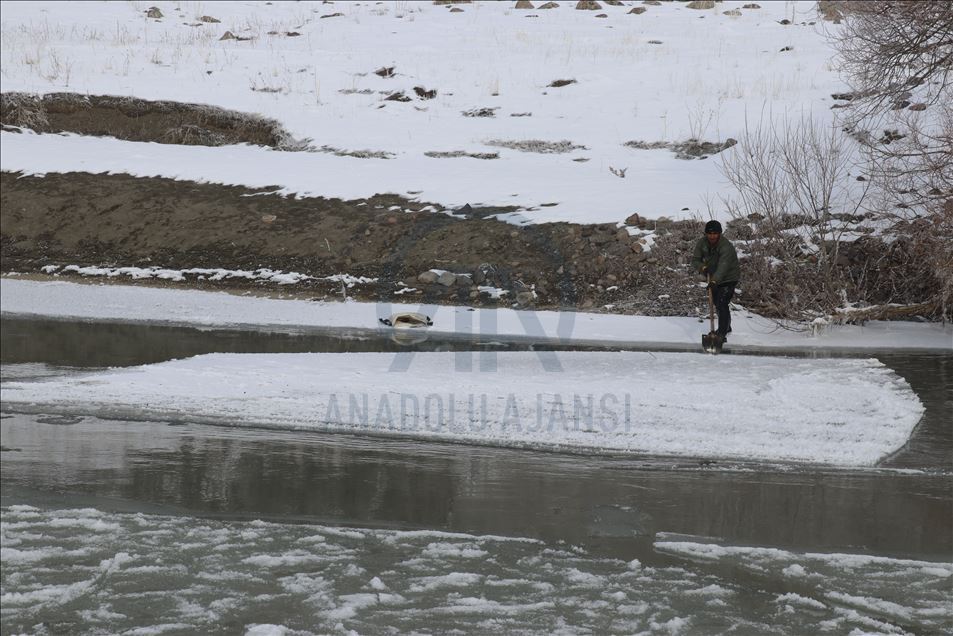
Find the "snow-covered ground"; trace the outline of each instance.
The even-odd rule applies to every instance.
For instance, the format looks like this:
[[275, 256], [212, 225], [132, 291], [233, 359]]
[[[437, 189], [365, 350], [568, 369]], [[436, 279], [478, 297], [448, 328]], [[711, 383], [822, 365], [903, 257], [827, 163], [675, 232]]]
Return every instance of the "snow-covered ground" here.
[[[3, 314], [71, 319], [160, 323], [207, 327], [233, 327], [286, 330], [325, 328], [380, 329], [379, 318], [387, 318], [395, 311], [419, 310], [433, 318], [434, 326], [421, 333], [449, 336], [478, 336], [481, 342], [504, 338], [557, 339], [567, 344], [574, 342], [636, 343], [700, 347], [700, 335], [708, 332], [708, 323], [687, 317], [654, 317], [591, 313], [472, 308], [457, 306], [355, 302], [319, 302], [234, 295], [230, 293], [107, 284], [85, 284], [62, 281], [36, 281], [7, 276], [0, 279]], [[776, 323], [744, 311], [734, 311], [729, 347], [785, 348], [800, 349], [852, 348], [874, 350], [927, 349], [953, 352], [953, 324], [872, 321], [863, 326], [834, 326], [814, 334], [780, 328]]]
[[[245, 146], [207, 147], [164, 145], [75, 136], [0, 133], [2, 170], [38, 174], [69, 171], [110, 172], [252, 186], [279, 185], [286, 194], [356, 198], [390, 191], [453, 209], [466, 203], [521, 206], [512, 222], [618, 222], [635, 212], [647, 217], [707, 215], [708, 209], [725, 218], [717, 197], [727, 191], [713, 159], [680, 161], [670, 149], [641, 150], [623, 145], [628, 141], [680, 143], [690, 138], [718, 142], [740, 137], [748, 121], [798, 119], [809, 115], [821, 123], [832, 121], [831, 94], [844, 89], [829, 61], [832, 53], [823, 33], [831, 24], [817, 21], [814, 2], [762, 2], [759, 9], [744, 9], [742, 0], [719, 3], [712, 10], [694, 10], [679, 2], [647, 7], [633, 1], [595, 11], [574, 10], [575, 2], [562, 1], [556, 9], [516, 10], [513, 2], [475, 2], [457, 12], [430, 2], [216, 3], [155, 1], [164, 18], [147, 18], [148, 2], [4, 2], [0, 43], [0, 88], [5, 92], [104, 94], [208, 104], [277, 118], [296, 138], [312, 138], [314, 146], [388, 153], [389, 158], [357, 158], [324, 152], [292, 153]], [[530, 140], [571, 143], [569, 152], [526, 152], [505, 145]], [[499, 153], [496, 159], [426, 157], [433, 152]], [[418, 98], [414, 87], [438, 91], [434, 99]], [[399, 90], [411, 99], [407, 103], [383, 99]], [[464, 116], [475, 109], [492, 109], [493, 117]], [[227, 30], [248, 41], [219, 40]], [[384, 66], [395, 68], [390, 78], [373, 73]], [[566, 86], [550, 87], [555, 80], [575, 80]], [[628, 13], [635, 6], [647, 9], [641, 16]], [[221, 22], [201, 22], [206, 14]]]
[[877, 360], [789, 358], [752, 356], [711, 358], [708, 354], [631, 352], [432, 352], [401, 355], [378, 353], [210, 354], [156, 364], [37, 381], [3, 383], [3, 399], [5, 407], [135, 419], [166, 419], [406, 437], [492, 445], [764, 461], [806, 462], [845, 466], [871, 466], [904, 444], [925, 410], [905, 381]]
[[[635, 559], [604, 558], [572, 545], [548, 545], [535, 540], [431, 531], [406, 531], [114, 513], [88, 509], [45, 509], [16, 505], [2, 508], [0, 609], [5, 633], [20, 632], [41, 623], [80, 626], [88, 633], [201, 633], [228, 625], [230, 632], [256, 635], [455, 631], [537, 634], [616, 633], [676, 634], [689, 633], [940, 633], [951, 628], [949, 586], [953, 572], [950, 564], [849, 554], [809, 554], [767, 548], [722, 546], [660, 537], [654, 549], [683, 560], [658, 566]], [[755, 578], [756, 585], [724, 579], [711, 562]]]

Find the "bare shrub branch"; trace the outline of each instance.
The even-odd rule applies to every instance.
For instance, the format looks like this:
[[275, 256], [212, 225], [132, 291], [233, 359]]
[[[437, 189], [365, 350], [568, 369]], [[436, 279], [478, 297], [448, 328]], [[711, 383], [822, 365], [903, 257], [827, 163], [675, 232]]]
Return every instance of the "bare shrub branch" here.
[[843, 266], [841, 251], [844, 232], [860, 217], [860, 208], [867, 194], [868, 183], [851, 181], [852, 156], [848, 138], [835, 128], [821, 126], [808, 117], [780, 130], [763, 121], [754, 127], [748, 126], [734, 151], [723, 153], [720, 165], [721, 172], [735, 188], [736, 196], [723, 201], [736, 224], [750, 224], [753, 230], [751, 239], [742, 242], [742, 249], [747, 255], [745, 283], [746, 297], [759, 299], [760, 311], [779, 318], [803, 319], [819, 311], [827, 313], [858, 297], [858, 285]]
[[937, 308], [934, 314], [949, 320], [953, 293], [953, 223], [951, 205], [953, 194], [953, 1], [948, 0], [918, 1], [888, 0], [843, 3], [844, 21], [831, 35], [844, 80], [854, 92], [848, 107], [839, 111], [841, 125], [861, 144], [874, 192], [866, 209], [885, 226], [893, 239], [884, 251], [890, 259], [874, 274], [868, 284], [881, 286], [882, 295], [893, 293], [925, 302], [932, 301]]
[[920, 94], [930, 103], [937, 103], [944, 88], [949, 86], [951, 67], [953, 63], [953, 3], [948, 0], [863, 0], [843, 4], [846, 20], [834, 36], [839, 65], [848, 84], [853, 89], [856, 101], [864, 107], [855, 110], [868, 114], [877, 113], [908, 99], [914, 88], [921, 87]]

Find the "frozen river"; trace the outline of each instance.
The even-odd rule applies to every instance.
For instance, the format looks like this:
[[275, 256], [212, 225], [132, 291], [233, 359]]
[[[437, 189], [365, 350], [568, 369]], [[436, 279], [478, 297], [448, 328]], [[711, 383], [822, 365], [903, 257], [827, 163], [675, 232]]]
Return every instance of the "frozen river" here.
[[[618, 633], [746, 633], [953, 632], [953, 469], [953, 362], [944, 355], [899, 353], [876, 357], [908, 381], [927, 410], [908, 445], [874, 469], [858, 471], [735, 462], [585, 456], [316, 433], [205, 426], [178, 421], [140, 422], [4, 411], [0, 425], [2, 436], [2, 632], [252, 632], [271, 633], [387, 632]], [[380, 351], [398, 348], [390, 342], [338, 337], [3, 319], [2, 332], [3, 380], [35, 380], [79, 372], [82, 367], [128, 366], [211, 352]], [[472, 347], [471, 343], [428, 342], [418, 346], [431, 350]]]

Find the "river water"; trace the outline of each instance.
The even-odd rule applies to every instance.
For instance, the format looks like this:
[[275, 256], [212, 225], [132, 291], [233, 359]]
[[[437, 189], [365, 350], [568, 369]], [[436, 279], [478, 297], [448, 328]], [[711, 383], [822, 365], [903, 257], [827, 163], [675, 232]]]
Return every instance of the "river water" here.
[[[204, 426], [180, 422], [134, 422], [6, 412], [2, 420], [2, 633], [115, 633], [119, 631], [257, 633], [515, 632], [530, 633], [849, 633], [853, 628], [875, 633], [953, 633], [953, 359], [937, 353], [895, 353], [875, 356], [904, 377], [921, 398], [927, 411], [906, 447], [872, 470], [854, 471], [654, 458], [596, 457], [338, 435]], [[403, 345], [354, 333], [292, 334], [3, 318], [1, 346], [2, 379], [36, 379], [101, 367], [143, 364], [211, 352], [398, 351]], [[511, 349], [535, 345], [432, 340], [414, 345], [420, 350]], [[815, 355], [858, 355], [841, 352], [811, 352]]]

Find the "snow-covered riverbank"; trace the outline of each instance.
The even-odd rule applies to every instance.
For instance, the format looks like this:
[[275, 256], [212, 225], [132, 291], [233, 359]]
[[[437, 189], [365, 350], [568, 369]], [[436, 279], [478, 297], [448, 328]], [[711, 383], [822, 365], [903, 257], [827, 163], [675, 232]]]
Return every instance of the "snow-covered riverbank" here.
[[[422, 307], [387, 303], [345, 302], [326, 302], [241, 296], [231, 293], [108, 284], [86, 284], [58, 281], [36, 281], [5, 277], [0, 280], [3, 314], [82, 320], [162, 323], [201, 327], [248, 328], [284, 330], [337, 328], [380, 329], [378, 319], [388, 317], [394, 311], [422, 311], [432, 317], [435, 325], [425, 333], [450, 336], [479, 336], [482, 341], [511, 338], [557, 339], [564, 343], [600, 341], [606, 343], [687, 346], [700, 346], [700, 335], [708, 331], [708, 325], [690, 317], [654, 317], [568, 312], [485, 309], [439, 305]], [[953, 351], [953, 326], [927, 323], [873, 321], [864, 326], [837, 326], [817, 334], [782, 329], [773, 321], [742, 311], [734, 312], [733, 329], [729, 344], [731, 348], [806, 349], [854, 348], [872, 350], [928, 349]]]

